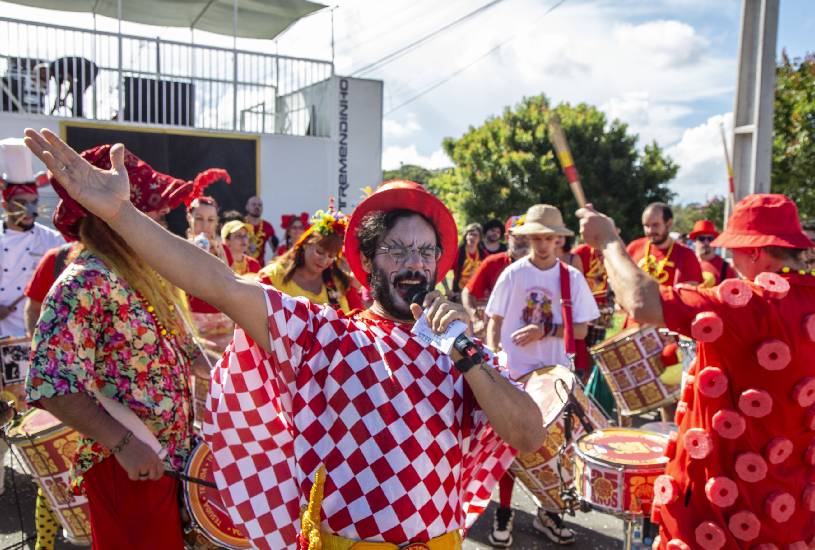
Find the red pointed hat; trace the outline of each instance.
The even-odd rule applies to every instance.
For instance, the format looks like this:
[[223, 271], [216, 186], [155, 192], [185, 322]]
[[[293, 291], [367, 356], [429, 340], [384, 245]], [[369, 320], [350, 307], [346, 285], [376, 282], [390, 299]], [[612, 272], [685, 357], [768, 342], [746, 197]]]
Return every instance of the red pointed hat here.
[[457, 227], [452, 215], [443, 203], [418, 183], [405, 180], [393, 180], [385, 182], [373, 193], [361, 202], [355, 209], [351, 217], [345, 237], [344, 252], [350, 267], [357, 279], [367, 287], [368, 275], [363, 268], [356, 232], [362, 220], [370, 213], [380, 211], [386, 212], [399, 209], [411, 210], [424, 215], [433, 225], [440, 236], [442, 253], [437, 263], [437, 283], [442, 280], [454, 263], [457, 250]]
[[780, 194], [754, 194], [746, 197], [737, 203], [724, 231], [711, 243], [713, 247], [736, 248], [749, 248], [771, 246], [791, 248], [806, 248], [815, 247], [815, 243], [810, 240], [803, 231], [799, 219], [797, 207], [789, 198]]
[[[151, 212], [179, 207], [182, 203], [188, 205], [195, 199], [201, 196], [205, 187], [222, 179], [231, 184], [231, 178], [225, 170], [216, 168], [206, 170], [200, 173], [191, 181], [182, 180], [156, 171], [148, 164], [125, 149], [124, 162], [130, 182], [130, 200], [136, 208], [143, 212]], [[52, 175], [51, 183], [61, 199], [54, 212], [53, 221], [56, 228], [68, 238], [77, 240], [79, 221], [88, 215], [87, 211], [69, 195]], [[92, 165], [106, 170], [111, 168], [110, 153], [111, 145], [102, 145], [83, 151], [80, 155]]]
[[719, 233], [715, 225], [712, 221], [708, 220], [699, 220], [695, 222], [691, 232], [689, 234], [690, 240], [695, 240], [697, 236], [702, 235], [712, 235], [715, 237], [719, 235]]

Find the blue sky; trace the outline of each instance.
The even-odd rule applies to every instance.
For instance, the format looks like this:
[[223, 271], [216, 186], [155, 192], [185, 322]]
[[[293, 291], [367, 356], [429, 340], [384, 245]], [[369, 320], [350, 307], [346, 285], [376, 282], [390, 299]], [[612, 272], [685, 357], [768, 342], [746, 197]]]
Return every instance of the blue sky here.
[[[680, 172], [671, 185], [681, 202], [698, 201], [725, 193], [726, 178], [719, 132], [720, 123], [731, 129], [741, 11], [741, 0], [568, 0], [546, 15], [557, 0], [503, 0], [493, 7], [429, 41], [391, 63], [363, 76], [385, 81], [385, 103], [383, 168], [393, 168], [407, 162], [436, 168], [451, 164], [440, 148], [443, 137], [457, 137], [526, 96], [544, 92], [555, 102], [588, 102], [627, 123], [643, 144], [655, 139], [680, 166]], [[477, 8], [488, 0], [336, 0], [334, 15], [337, 73], [346, 75]], [[327, 9], [297, 23], [276, 42], [241, 40], [238, 47], [322, 59], [330, 59], [331, 16]], [[777, 52], [785, 48], [793, 58], [815, 50], [815, 0], [781, 0]], [[54, 20], [53, 13], [0, 2], [0, 10], [7, 16], [38, 20]], [[392, 110], [447, 76], [472, 63], [498, 44], [504, 45], [431, 92], [402, 107]], [[65, 25], [91, 26], [89, 15], [60, 14], [58, 20]], [[196, 40], [231, 46], [231, 38], [196, 33]], [[124, 32], [155, 36], [155, 29], [126, 23]], [[174, 29], [161, 33], [171, 39], [189, 40], [189, 31]], [[100, 18], [99, 27], [115, 31], [115, 22]]]

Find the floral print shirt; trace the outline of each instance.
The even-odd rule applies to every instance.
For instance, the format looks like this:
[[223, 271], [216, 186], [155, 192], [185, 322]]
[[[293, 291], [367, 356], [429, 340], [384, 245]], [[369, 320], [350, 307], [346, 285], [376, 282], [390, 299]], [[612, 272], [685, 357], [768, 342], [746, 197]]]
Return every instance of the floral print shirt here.
[[[192, 430], [190, 380], [190, 364], [194, 354], [192, 340], [175, 337], [162, 337], [152, 315], [147, 310], [148, 305], [126, 281], [108, 268], [100, 259], [84, 250], [61, 276], [46, 297], [33, 339], [31, 365], [26, 383], [27, 399], [33, 405], [41, 399], [93, 390], [128, 406], [148, 427], [167, 451], [166, 464], [177, 471], [183, 470], [191, 444]], [[83, 473], [111, 454], [107, 448], [89, 438], [81, 438], [73, 463], [72, 481], [76, 490], [81, 487]]]

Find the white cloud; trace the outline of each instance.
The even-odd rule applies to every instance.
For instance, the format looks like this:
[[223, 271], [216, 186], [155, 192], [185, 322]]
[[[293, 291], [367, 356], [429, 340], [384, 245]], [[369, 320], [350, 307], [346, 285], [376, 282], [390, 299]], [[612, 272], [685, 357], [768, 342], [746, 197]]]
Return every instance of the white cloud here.
[[698, 35], [692, 26], [675, 20], [656, 20], [637, 25], [623, 24], [615, 26], [613, 33], [615, 40], [621, 45], [637, 49], [648, 55], [656, 66], [666, 68], [683, 66], [697, 62], [706, 51], [709, 45], [708, 40]]
[[600, 107], [607, 115], [610, 121], [616, 118], [627, 123], [631, 131], [640, 136], [640, 147], [655, 140], [662, 144], [675, 142], [681, 137], [684, 127], [677, 121], [693, 111], [691, 107], [683, 104], [655, 101], [647, 91], [625, 93], [622, 97], [612, 98]]
[[418, 165], [430, 169], [444, 168], [452, 166], [452, 162], [443, 150], [439, 149], [426, 156], [419, 153], [415, 145], [404, 146], [406, 147], [394, 146], [387, 146], [383, 152], [382, 163], [383, 169], [388, 170], [399, 168], [403, 164], [409, 164]]
[[401, 122], [392, 117], [383, 119], [383, 134], [385, 139], [399, 139], [407, 137], [416, 133], [422, 129], [416, 118], [415, 114], [409, 113]]
[[680, 167], [677, 177], [671, 182], [671, 189], [678, 193], [682, 202], [703, 202], [715, 196], [725, 196], [728, 190], [725, 160], [720, 128], [723, 122], [728, 142], [728, 148], [732, 159], [732, 143], [733, 117], [732, 112], [709, 117], [703, 124], [685, 130], [680, 141], [665, 151]]

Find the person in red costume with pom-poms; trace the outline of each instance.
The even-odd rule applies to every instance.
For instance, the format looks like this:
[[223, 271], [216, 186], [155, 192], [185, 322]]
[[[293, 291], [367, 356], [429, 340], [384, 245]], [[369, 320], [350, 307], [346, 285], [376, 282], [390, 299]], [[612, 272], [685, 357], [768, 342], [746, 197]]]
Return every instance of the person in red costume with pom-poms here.
[[815, 353], [815, 272], [804, 269], [801, 252], [814, 245], [801, 230], [796, 205], [782, 194], [755, 194], [737, 203], [725, 230], [711, 245], [730, 249], [736, 269], [744, 279], [730, 279], [711, 289], [682, 285], [661, 287], [629, 258], [611, 220], [589, 208], [578, 211], [585, 241], [603, 252], [609, 280], [619, 302], [638, 322], [664, 326], [699, 341], [697, 359], [691, 368], [675, 418], [680, 430], [667, 446], [667, 471], [655, 481], [653, 520], [661, 526], [655, 549], [721, 549], [752, 548], [807, 549], [815, 543], [815, 374], [811, 359]]

